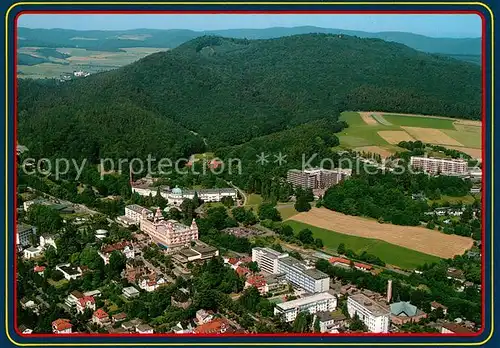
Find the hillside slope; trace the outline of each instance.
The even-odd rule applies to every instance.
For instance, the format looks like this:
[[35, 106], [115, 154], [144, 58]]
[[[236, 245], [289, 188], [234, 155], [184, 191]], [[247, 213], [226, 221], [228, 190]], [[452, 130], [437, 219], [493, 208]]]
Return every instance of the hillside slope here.
[[62, 29], [41, 29], [19, 28], [19, 47], [41, 46], [46, 47], [77, 47], [95, 50], [104, 50], [111, 51], [127, 47], [157, 47], [174, 48], [185, 42], [204, 35], [210, 35], [234, 38], [259, 39], [268, 39], [286, 36], [315, 33], [336, 34], [342, 34], [364, 38], [377, 38], [406, 45], [412, 48], [429, 53], [438, 53], [452, 55], [481, 55], [481, 38], [435, 38], [411, 33], [399, 32], [369, 32], [310, 26], [301, 26], [299, 27], [275, 27], [260, 29], [233, 29], [208, 31], [139, 29], [119, 31], [82, 31]]
[[[256, 137], [276, 132], [319, 119], [337, 120], [340, 111], [357, 109], [431, 114], [478, 119], [480, 115], [480, 69], [475, 65], [419, 52], [400, 44], [388, 43], [381, 40], [319, 34], [309, 34], [266, 40], [248, 40], [205, 37], [194, 39], [170, 51], [153, 54], [129, 66], [58, 85], [28, 81], [19, 83], [19, 138], [22, 143], [47, 155], [111, 156], [154, 155], [184, 155], [203, 149], [202, 136], [212, 148], [243, 143]], [[200, 138], [189, 131], [200, 133]]]

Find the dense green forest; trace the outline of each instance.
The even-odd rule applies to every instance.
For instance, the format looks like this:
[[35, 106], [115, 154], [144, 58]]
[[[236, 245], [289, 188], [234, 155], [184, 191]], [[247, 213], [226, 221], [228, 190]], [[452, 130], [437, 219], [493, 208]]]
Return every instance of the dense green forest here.
[[458, 177], [444, 176], [431, 177], [423, 173], [415, 175], [408, 173], [400, 175], [389, 173], [367, 174], [361, 171], [360, 175], [354, 177], [328, 189], [323, 199], [323, 205], [329, 209], [351, 215], [366, 216], [377, 219], [381, 222], [390, 222], [397, 225], [419, 225], [428, 207], [427, 201], [413, 200], [410, 195], [423, 193], [427, 196], [444, 194], [450, 196], [461, 197], [467, 195], [472, 185], [470, 181]]
[[299, 125], [317, 120], [337, 120], [340, 111], [348, 109], [385, 110], [395, 112], [410, 112], [480, 119], [480, 70], [477, 66], [419, 52], [402, 45], [379, 40], [324, 34], [309, 34], [265, 40], [226, 39], [219, 37], [203, 37], [192, 40], [171, 51], [154, 54], [123, 68], [60, 84], [52, 82], [19, 81], [19, 141], [36, 155], [96, 158], [109, 157], [162, 156], [177, 157], [205, 151], [204, 137], [210, 150], [243, 143], [258, 137], [290, 129]]

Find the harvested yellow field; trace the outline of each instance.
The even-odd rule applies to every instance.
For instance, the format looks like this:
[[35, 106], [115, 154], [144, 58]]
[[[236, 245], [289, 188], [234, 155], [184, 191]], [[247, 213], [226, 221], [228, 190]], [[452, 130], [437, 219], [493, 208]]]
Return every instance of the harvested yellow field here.
[[364, 152], [378, 154], [383, 157], [386, 158], [392, 155], [394, 153], [393, 152], [378, 146], [363, 146], [365, 147], [360, 147], [353, 149], [356, 151], [360, 152]]
[[379, 123], [370, 115], [373, 113], [369, 112], [359, 112], [359, 114], [364, 122], [369, 125], [376, 125]]
[[406, 127], [402, 126], [403, 129], [416, 139], [422, 141], [423, 143], [427, 143], [441, 145], [459, 146], [463, 146], [461, 143], [447, 135], [442, 131], [437, 129], [416, 127]]
[[480, 134], [482, 129], [481, 126], [472, 125], [468, 124], [463, 124], [459, 122], [454, 122], [453, 125], [457, 131], [463, 132], [467, 132], [476, 134]]
[[407, 226], [401, 226], [389, 224], [381, 224], [376, 221], [361, 217], [346, 215], [323, 208], [313, 208], [308, 212], [300, 213], [290, 218], [290, 219], [321, 228], [348, 235], [377, 239], [396, 245], [443, 258], [451, 258], [457, 255], [461, 255], [473, 246], [473, 241], [471, 238], [455, 235], [449, 235], [421, 227]]
[[460, 151], [467, 154], [473, 158], [480, 160], [481, 160], [482, 156], [482, 150], [480, 149], [463, 147], [453, 146], [447, 146], [447, 148], [448, 148]]
[[455, 122], [453, 122], [459, 125], [473, 126], [478, 127], [482, 127], [482, 123], [481, 121], [467, 120], [459, 120]]
[[414, 141], [415, 139], [406, 132], [404, 131], [379, 131], [378, 134], [381, 137], [386, 141], [391, 144], [397, 144], [402, 141]]

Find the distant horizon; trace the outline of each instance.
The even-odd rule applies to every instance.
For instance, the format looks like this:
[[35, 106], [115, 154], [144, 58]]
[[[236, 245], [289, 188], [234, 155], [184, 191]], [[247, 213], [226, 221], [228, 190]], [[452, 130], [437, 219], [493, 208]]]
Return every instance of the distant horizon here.
[[404, 33], [436, 39], [480, 39], [482, 36], [459, 36], [455, 37], [451, 36], [433, 36], [405, 31], [398, 30], [390, 31], [392, 30], [382, 31], [371, 31], [352, 29], [348, 29], [333, 27], [326, 27], [311, 25], [300, 25], [298, 26], [277, 26], [258, 28], [250, 28], [244, 27], [238, 28], [216, 29], [198, 29], [200, 30], [181, 28], [149, 28], [141, 27], [125, 29], [72, 29], [55, 27], [53, 28], [38, 28], [23, 26], [17, 26], [20, 28], [35, 30], [68, 30], [81, 32], [102, 31], [106, 32], [121, 31], [148, 30], [168, 31], [179, 30], [185, 30], [199, 33], [204, 32], [238, 30], [260, 30], [277, 29], [281, 28], [286, 29], [301, 28], [308, 27], [321, 29], [355, 31], [364, 32], [373, 34], [390, 33]]
[[24, 14], [19, 17], [18, 26], [31, 29], [54, 29], [84, 31], [106, 31], [149, 30], [190, 30], [195, 32], [229, 30], [258, 30], [278, 28], [316, 27], [318, 28], [357, 31], [372, 33], [398, 32], [415, 34], [435, 38], [480, 38], [482, 34], [482, 20], [477, 14], [410, 14], [327, 14], [308, 15], [286, 14], [183, 14], [86, 14], [57, 14], [53, 15], [39, 14]]

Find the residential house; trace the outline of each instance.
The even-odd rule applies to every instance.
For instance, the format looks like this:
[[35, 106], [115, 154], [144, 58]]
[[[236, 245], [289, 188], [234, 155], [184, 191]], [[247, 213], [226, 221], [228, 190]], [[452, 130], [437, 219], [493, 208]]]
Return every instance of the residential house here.
[[71, 308], [76, 305], [79, 300], [79, 299], [84, 297], [84, 294], [79, 291], [75, 290], [71, 292], [66, 299], [65, 302], [66, 305]]
[[47, 249], [50, 246], [57, 250], [57, 247], [55, 241], [55, 237], [47, 234], [43, 234], [45, 235], [40, 236], [39, 240], [39, 244], [43, 249]]
[[176, 334], [180, 334], [193, 333], [193, 327], [189, 324], [188, 324], [185, 329], [180, 322], [178, 324], [171, 328], [171, 331]]
[[38, 275], [43, 276], [44, 272], [46, 267], [44, 266], [40, 266], [38, 265], [34, 267], [33, 271], [38, 274]]
[[127, 317], [127, 314], [123, 312], [122, 312], [112, 315], [112, 319], [113, 323], [120, 322], [124, 321]]
[[95, 311], [96, 307], [95, 301], [94, 297], [90, 296], [85, 296], [81, 298], [80, 298], [76, 304], [76, 307], [77, 313], [84, 313], [87, 308], [89, 308], [93, 311]]
[[141, 324], [136, 327], [136, 332], [140, 334], [153, 334], [154, 332], [153, 328], [150, 326], [146, 324]]
[[127, 259], [131, 259], [135, 257], [135, 253], [134, 248], [132, 243], [128, 241], [123, 241], [114, 244], [103, 246], [99, 252], [98, 253], [104, 261], [105, 265], [109, 264], [109, 258], [113, 251], [119, 251], [126, 256]]
[[146, 276], [142, 277], [138, 283], [139, 288], [140, 288], [148, 292], [151, 292], [156, 290], [161, 286], [166, 284], [165, 278], [161, 277], [156, 277], [154, 274], [151, 278], [151, 276]]
[[78, 278], [82, 276], [82, 271], [80, 267], [76, 267], [72, 266], [68, 263], [66, 264], [61, 264], [56, 266], [55, 269], [63, 273], [64, 278], [68, 280], [73, 280]]
[[184, 288], [179, 288], [171, 297], [171, 302], [172, 306], [181, 308], [186, 309], [192, 304], [192, 300], [190, 297], [190, 293], [188, 289]]
[[18, 328], [18, 330], [21, 334], [25, 335], [28, 334], [32, 334], [33, 330], [24, 325], [20, 325]]
[[367, 272], [373, 270], [373, 266], [366, 264], [351, 261], [351, 260], [339, 257], [332, 257], [328, 260], [334, 266], [348, 268], [351, 266], [351, 262], [357, 270], [359, 270]]
[[58, 334], [71, 334], [72, 332], [72, 325], [69, 319], [58, 319], [52, 322], [52, 329], [53, 333]]
[[95, 311], [92, 317], [92, 322], [100, 326], [102, 326], [106, 324], [110, 321], [108, 313], [107, 313], [101, 308], [99, 308], [99, 309]]
[[447, 269], [447, 277], [448, 279], [452, 279], [459, 282], [463, 283], [465, 280], [464, 272], [461, 270], [451, 267]]
[[443, 334], [472, 334], [475, 332], [463, 326], [453, 323], [446, 323], [442, 325], [441, 332]]
[[197, 325], [202, 325], [207, 323], [213, 320], [214, 318], [214, 314], [212, 311], [208, 310], [201, 309], [196, 312], [196, 317], [195, 321]]
[[122, 328], [130, 332], [132, 331], [136, 331], [136, 329], [140, 324], [141, 326], [142, 322], [141, 320], [136, 318], [126, 322], [123, 322], [121, 325]]
[[448, 314], [447, 313], [448, 308], [445, 306], [437, 302], [433, 301], [432, 303], [431, 301], [431, 311], [438, 310], [436, 309], [441, 308], [444, 315]]
[[231, 328], [229, 324], [225, 319], [221, 318], [218, 318], [204, 324], [200, 325], [193, 330], [193, 333], [198, 334], [223, 334], [230, 330]]
[[345, 326], [346, 319], [347, 319], [345, 315], [339, 310], [335, 311], [316, 312], [315, 316], [315, 320], [319, 321], [320, 332], [322, 333], [329, 332], [333, 331]]
[[39, 247], [29, 247], [23, 250], [23, 255], [25, 259], [30, 259], [35, 258], [41, 255], [43, 250], [42, 247], [38, 246]]
[[259, 274], [255, 274], [248, 277], [245, 282], [245, 289], [253, 286], [253, 287], [257, 288], [257, 289], [261, 295], [262, 295], [266, 294], [269, 290], [266, 281], [263, 276]]
[[127, 299], [129, 299], [137, 297], [140, 295], [140, 292], [135, 288], [131, 286], [123, 289], [122, 292], [123, 296]]

